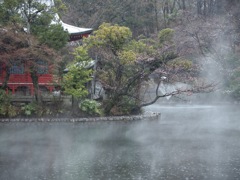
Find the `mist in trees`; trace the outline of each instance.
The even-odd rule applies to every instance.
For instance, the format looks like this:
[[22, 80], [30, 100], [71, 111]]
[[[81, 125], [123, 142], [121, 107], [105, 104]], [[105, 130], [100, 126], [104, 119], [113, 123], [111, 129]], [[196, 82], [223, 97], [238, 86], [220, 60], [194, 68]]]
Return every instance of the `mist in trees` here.
[[[174, 42], [173, 43], [174, 30], [169, 28], [161, 30], [156, 37], [150, 38], [142, 37], [136, 40], [132, 37], [132, 33], [130, 29], [124, 26], [114, 25], [107, 23], [103, 23], [92, 35], [84, 40], [82, 45], [77, 50], [75, 55], [78, 60], [71, 68], [70, 73], [65, 75], [66, 83], [65, 87], [68, 93], [83, 100], [86, 96], [84, 98], [84, 86], [86, 75], [89, 71], [84, 68], [84, 64], [92, 59], [88, 57], [96, 57], [96, 81], [100, 82], [105, 93], [105, 97], [101, 100], [105, 115], [120, 115], [138, 113], [140, 112], [142, 107], [152, 104], [162, 97], [172, 96], [188, 92], [193, 93], [208, 92], [213, 90], [213, 84], [198, 83], [198, 78], [194, 72], [200, 71], [195, 65], [186, 59], [179, 58], [176, 52]], [[158, 81], [164, 75], [168, 77], [168, 80], [174, 82], [179, 80], [191, 83], [191, 87], [179, 87], [170, 92], [162, 93], [164, 94], [159, 93], [159, 89], [161, 81]], [[145, 99], [142, 90], [143, 84], [148, 82], [150, 80], [150, 76], [154, 76], [157, 81], [156, 91], [154, 99]], [[74, 69], [81, 70], [81, 73], [74, 71]]]
[[[98, 2], [91, 0], [63, 0], [64, 5], [59, 1], [55, 1], [56, 7], [52, 8], [34, 1], [20, 1], [10, 0], [0, 4], [0, 15], [1, 25], [16, 30], [20, 34], [28, 32], [25, 38], [27, 46], [16, 46], [9, 50], [19, 52], [31, 47], [33, 51], [29, 52], [29, 62], [34, 63], [31, 70], [33, 82], [37, 86], [36, 61], [30, 61], [39, 55], [43, 55], [41, 49], [46, 50], [50, 54], [60, 50], [66, 45], [68, 36], [61, 26], [51, 24], [56, 12], [60, 14], [63, 20], [76, 26], [95, 28], [95, 32], [86, 42], [87, 46], [82, 46], [91, 58], [98, 60], [97, 78], [103, 86], [109, 99], [105, 103], [106, 114], [123, 113], [130, 113], [151, 102], [141, 102], [139, 95], [133, 97], [132, 92], [138, 92], [143, 81], [147, 81], [149, 76], [154, 77], [157, 88], [161, 85], [161, 77], [167, 77], [168, 83], [181, 82], [194, 85], [195, 89], [185, 91], [198, 92], [203, 91], [200, 87], [211, 89], [213, 84], [221, 84], [223, 95], [229, 95], [239, 100], [239, 68], [240, 24], [238, 11], [240, 4], [237, 0], [233, 1], [221, 0], [154, 0], [150, 1], [140, 0], [136, 1], [128, 0], [109, 0], [102, 2]], [[73, 63], [79, 63], [80, 59], [69, 58], [67, 62], [73, 61], [68, 65], [72, 72], [68, 78], [75, 78], [74, 84], [65, 84], [66, 90], [73, 94], [79, 94], [72, 87], [82, 88], [89, 79], [85, 75], [76, 73], [81, 67], [75, 67]], [[209, 63], [215, 64], [215, 69], [208, 73], [199, 72], [208, 67]], [[156, 98], [178, 94], [184, 91], [179, 89], [171, 94], [160, 95], [156, 93]], [[197, 80], [208, 78], [209, 87]], [[79, 82], [76, 78], [83, 75], [86, 81]], [[123, 107], [128, 107], [132, 106], [136, 107], [125, 111]], [[216, 80], [217, 74], [222, 74], [220, 78]], [[45, 62], [50, 62], [50, 55]], [[0, 43], [7, 44], [3, 39]], [[30, 7], [34, 11], [27, 11]], [[19, 42], [18, 38], [12, 42]], [[210, 79], [210, 74], [215, 74]], [[56, 59], [60, 60], [56, 53]], [[12, 58], [10, 62], [17, 59]]]
[[[175, 48], [174, 53], [178, 55], [169, 62], [162, 64], [158, 69], [161, 75], [167, 77], [170, 84], [176, 81], [189, 83], [190, 78], [194, 83], [196, 77], [208, 79], [208, 82], [218, 84], [218, 88], [221, 87], [223, 97], [229, 95], [237, 99], [239, 92], [239, 60], [238, 56], [239, 52], [239, 14], [238, 9], [239, 5], [239, 1], [213, 0], [170, 0], [158, 1], [160, 0], [146, 1], [141, 0], [135, 1], [128, 1], [108, 0], [103, 3], [83, 0], [78, 1], [70, 0], [65, 0], [68, 10], [67, 14], [62, 18], [76, 25], [85, 25], [97, 29], [103, 22], [107, 22], [130, 28], [134, 39], [139, 40], [143, 37], [151, 39], [154, 39], [161, 30], [168, 28], [174, 30], [174, 36], [171, 38]], [[215, 68], [208, 70], [212, 72], [206, 73], [210, 63]], [[110, 59], [115, 59], [109, 54], [108, 55]], [[201, 68], [205, 73], [199, 73]], [[180, 77], [185, 77], [188, 81], [184, 80]]]

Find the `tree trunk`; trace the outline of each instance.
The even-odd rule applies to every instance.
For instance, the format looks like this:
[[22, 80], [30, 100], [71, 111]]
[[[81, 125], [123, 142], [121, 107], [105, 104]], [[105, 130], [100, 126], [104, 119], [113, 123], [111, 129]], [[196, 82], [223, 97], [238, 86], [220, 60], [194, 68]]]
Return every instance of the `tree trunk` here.
[[32, 81], [34, 89], [34, 94], [36, 102], [39, 104], [41, 103], [41, 99], [40, 96], [42, 95], [39, 94], [39, 90], [38, 77], [37, 72], [33, 70], [30, 74], [31, 74]]
[[110, 115], [110, 113], [115, 103], [113, 102], [115, 101], [112, 101], [108, 102], [107, 106], [105, 107], [105, 111], [104, 109], [106, 115]]
[[2, 84], [2, 89], [6, 90], [8, 88], [7, 83], [8, 85], [8, 81], [10, 77], [9, 69], [10, 68], [6, 67], [6, 74], [4, 78], [4, 82]]
[[206, 18], [207, 14], [207, 4], [206, 0], [203, 0], [203, 4], [204, 10], [203, 8], [203, 13]]
[[182, 0], [182, 9], [185, 10], [186, 10], [186, 5], [185, 0]]
[[171, 13], [173, 13], [176, 5], [176, 0], [174, 0], [172, 4], [171, 9], [170, 8]]
[[155, 0], [154, 3], [154, 12], [155, 16], [156, 28], [156, 33], [158, 33], [159, 29], [159, 25], [158, 12], [158, 7], [157, 0]]
[[202, 14], [202, 0], [197, 0], [197, 14], [200, 15]]
[[213, 0], [209, 0], [208, 11], [209, 15], [213, 15], [214, 13], [214, 4]]
[[73, 115], [77, 115], [77, 114], [79, 110], [79, 101], [76, 97], [72, 96], [72, 113]]
[[106, 115], [110, 115], [111, 113], [111, 111], [115, 104], [117, 104], [118, 101], [119, 103], [119, 98], [118, 94], [115, 94], [114, 97], [110, 98], [112, 99], [110, 100], [106, 103], [105, 110], [104, 110]]

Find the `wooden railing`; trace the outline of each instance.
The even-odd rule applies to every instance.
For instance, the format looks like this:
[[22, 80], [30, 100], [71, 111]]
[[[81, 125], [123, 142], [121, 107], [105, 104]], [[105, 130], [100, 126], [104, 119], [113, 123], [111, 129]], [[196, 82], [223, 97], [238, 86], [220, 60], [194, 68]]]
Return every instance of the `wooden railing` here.
[[[71, 96], [62, 95], [58, 97], [51, 95], [43, 95], [45, 96], [41, 96], [41, 100], [44, 102], [62, 101], [67, 100], [71, 100]], [[11, 97], [11, 101], [14, 102], [23, 102], [23, 103], [27, 102], [31, 102], [35, 100], [35, 97], [34, 96], [30, 96], [29, 94], [29, 96], [13, 95]]]

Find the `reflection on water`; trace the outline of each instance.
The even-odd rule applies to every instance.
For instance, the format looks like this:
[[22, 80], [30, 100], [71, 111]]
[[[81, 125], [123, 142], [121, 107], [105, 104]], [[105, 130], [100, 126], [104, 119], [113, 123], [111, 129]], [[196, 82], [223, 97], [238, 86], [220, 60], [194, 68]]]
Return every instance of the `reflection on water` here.
[[146, 109], [162, 113], [160, 121], [111, 122], [83, 123], [12, 123], [0, 124], [0, 180], [79, 180], [96, 179], [105, 180], [110, 179], [115, 180], [142, 179], [146, 180], [167, 179], [212, 179], [220, 180], [223, 179], [236, 179], [240, 177], [240, 144], [239, 140], [240, 132], [240, 112], [237, 107], [193, 106], [163, 107], [159, 106], [151, 106]]

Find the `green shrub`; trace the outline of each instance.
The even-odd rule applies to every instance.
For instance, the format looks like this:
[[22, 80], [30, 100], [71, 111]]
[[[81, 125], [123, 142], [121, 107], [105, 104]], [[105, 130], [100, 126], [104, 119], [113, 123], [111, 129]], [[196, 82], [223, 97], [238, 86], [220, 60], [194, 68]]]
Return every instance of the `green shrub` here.
[[10, 103], [10, 95], [8, 95], [5, 91], [5, 90], [0, 89], [0, 105], [7, 104], [5, 103]]
[[0, 115], [1, 115], [5, 117], [13, 117], [17, 115], [18, 113], [17, 108], [12, 105], [11, 104], [11, 96], [6, 93], [5, 90], [0, 90]]
[[8, 117], [14, 117], [18, 115], [18, 108], [10, 104], [8, 107], [7, 114]]
[[88, 114], [93, 115], [102, 115], [101, 106], [101, 104], [94, 100], [86, 99], [84, 100], [83, 101], [79, 103], [79, 106], [80, 110]]
[[24, 115], [29, 116], [33, 115], [36, 111], [36, 105], [33, 103], [28, 104], [24, 105], [21, 109]]

